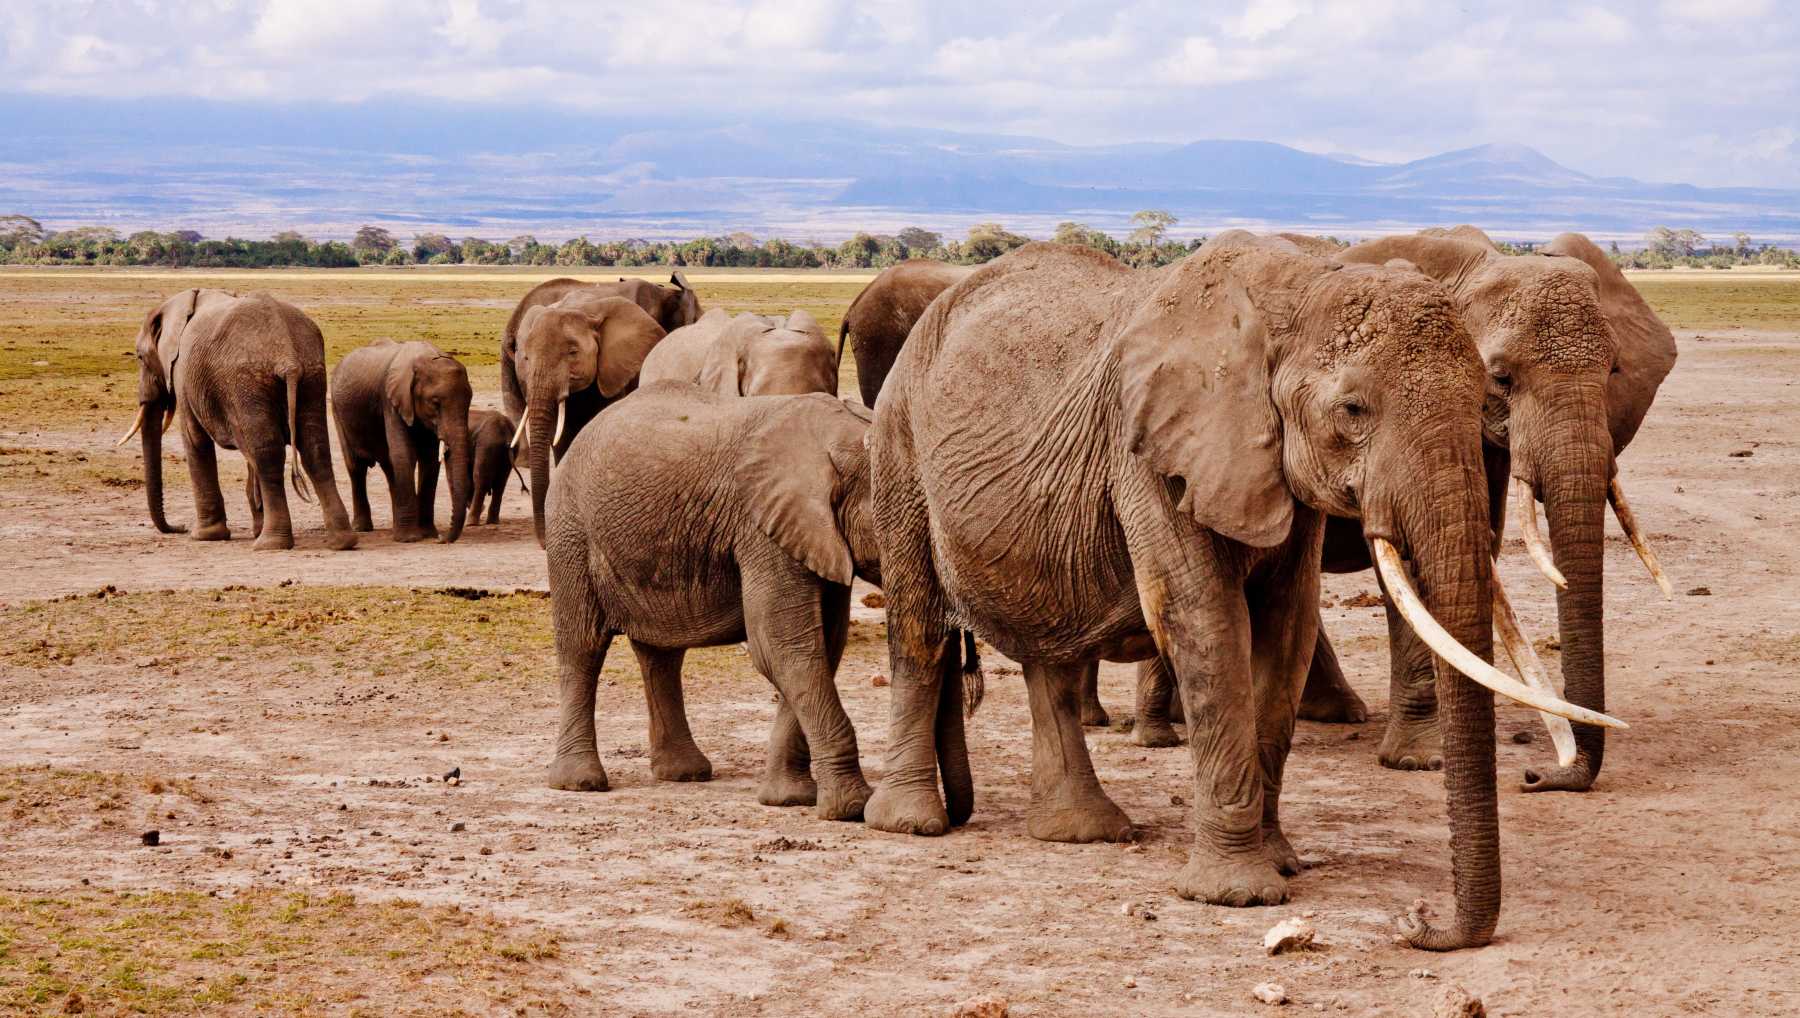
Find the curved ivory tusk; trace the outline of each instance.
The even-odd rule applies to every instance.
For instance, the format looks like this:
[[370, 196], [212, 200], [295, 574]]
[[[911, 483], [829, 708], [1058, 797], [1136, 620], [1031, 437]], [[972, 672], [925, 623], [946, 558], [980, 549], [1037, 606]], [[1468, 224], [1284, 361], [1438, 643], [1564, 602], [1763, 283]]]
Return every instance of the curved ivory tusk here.
[[566, 422], [566, 400], [559, 402], [557, 422], [552, 446], [559, 446], [562, 444]]
[[1615, 475], [1609, 483], [1608, 496], [1621, 527], [1641, 560], [1660, 589], [1665, 599], [1672, 598], [1673, 590], [1671, 582], [1663, 571], [1657, 558], [1649, 546], [1626, 499], [1618, 479]]
[[1629, 726], [1616, 718], [1569, 703], [1555, 696], [1541, 692], [1499, 671], [1455, 640], [1427, 610], [1413, 586], [1397, 549], [1382, 537], [1372, 541], [1378, 568], [1398, 611], [1424, 643], [1442, 659], [1472, 680], [1494, 691], [1535, 709], [1587, 724], [1623, 729]]
[[165, 412], [162, 425], [162, 430], [166, 435], [175, 417], [176, 413], [175, 407], [171, 406]]
[[1553, 556], [1539, 532], [1536, 511], [1536, 499], [1527, 483], [1515, 476], [1511, 482], [1514, 492], [1520, 503], [1519, 518], [1521, 535], [1529, 555], [1542, 573], [1559, 589], [1567, 589], [1567, 580], [1554, 563]]
[[129, 430], [115, 443], [115, 447], [122, 446], [139, 432], [144, 421], [147, 409], [144, 404], [140, 404], [138, 411]]
[[526, 422], [521, 420], [515, 430], [515, 433], [508, 447], [516, 453], [525, 439], [526, 429]]
[[[1497, 573], [1493, 577], [1493, 602], [1495, 627], [1508, 654], [1523, 680], [1530, 686], [1550, 696], [1559, 696], [1528, 638], [1524, 636]], [[1572, 729], [1567, 720], [1554, 714], [1540, 711], [1540, 716], [1545, 724], [1556, 752], [1559, 766], [1571, 767], [1576, 761], [1576, 747]]]

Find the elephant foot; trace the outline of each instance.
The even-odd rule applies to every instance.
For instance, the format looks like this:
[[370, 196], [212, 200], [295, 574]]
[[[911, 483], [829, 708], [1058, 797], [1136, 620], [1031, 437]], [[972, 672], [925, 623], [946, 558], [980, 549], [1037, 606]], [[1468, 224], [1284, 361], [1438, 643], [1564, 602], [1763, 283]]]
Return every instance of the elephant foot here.
[[1152, 748], [1172, 747], [1180, 745], [1180, 736], [1170, 722], [1166, 719], [1147, 721], [1140, 715], [1133, 729], [1132, 740], [1136, 745]]
[[837, 821], [859, 821], [863, 819], [867, 803], [873, 790], [858, 774], [847, 778], [828, 782], [819, 791], [814, 815], [821, 819]]
[[923, 836], [941, 836], [950, 829], [949, 817], [934, 781], [931, 785], [922, 787], [897, 788], [885, 782], [873, 792], [864, 807], [864, 821], [867, 826], [882, 831]]
[[1586, 757], [1578, 757], [1576, 763], [1568, 767], [1557, 766], [1543, 769], [1529, 768], [1525, 769], [1521, 792], [1562, 791], [1585, 792], [1590, 790], [1597, 775]]
[[1095, 792], [1078, 798], [1057, 796], [1041, 802], [1035, 801], [1027, 808], [1027, 829], [1030, 836], [1038, 840], [1069, 843], [1128, 842], [1135, 840], [1136, 834], [1131, 821], [1120, 808], [1102, 793]]
[[190, 539], [196, 541], [224, 541], [230, 539], [230, 530], [226, 523], [219, 522], [210, 524], [197, 525], [190, 534]]
[[1084, 701], [1081, 707], [1081, 726], [1091, 728], [1104, 728], [1110, 726], [1111, 722], [1110, 716], [1102, 704], [1096, 699]]
[[1203, 856], [1197, 849], [1177, 878], [1175, 886], [1177, 894], [1184, 899], [1231, 907], [1271, 906], [1282, 904], [1287, 900], [1286, 880], [1263, 851], [1223, 857], [1209, 854]]
[[609, 787], [607, 776], [597, 753], [580, 753], [556, 758], [550, 765], [547, 782], [550, 788], [573, 791], [606, 791]]
[[372, 519], [365, 517], [358, 517], [353, 521], [352, 528], [355, 532], [372, 532], [374, 529]]
[[1367, 722], [1369, 715], [1368, 707], [1355, 692], [1347, 686], [1336, 687], [1323, 691], [1318, 691], [1309, 686], [1301, 701], [1297, 715], [1298, 719], [1330, 724], [1359, 724]]
[[653, 751], [651, 765], [652, 774], [658, 780], [676, 782], [703, 782], [712, 780], [713, 773], [710, 761], [697, 747], [690, 744], [686, 747]]
[[768, 771], [759, 785], [757, 797], [759, 803], [773, 807], [812, 806], [818, 801], [818, 791], [816, 783], [809, 774], [795, 774], [780, 770]]
[[393, 533], [392, 538], [395, 543], [416, 543], [430, 538], [434, 539], [437, 535], [435, 530], [429, 531], [419, 528], [407, 528], [395, 527]]
[[1441, 770], [1443, 765], [1442, 737], [1436, 717], [1427, 720], [1406, 722], [1391, 717], [1377, 756], [1381, 765], [1390, 769], [1405, 770]]
[[253, 550], [260, 551], [291, 550], [294, 542], [291, 530], [285, 531], [271, 529], [265, 531], [257, 537], [253, 545]]
[[328, 546], [331, 550], [340, 551], [354, 550], [357, 546], [358, 540], [355, 531], [332, 531], [328, 539]]
[[1280, 874], [1284, 876], [1293, 876], [1298, 874], [1304, 869], [1298, 855], [1280, 827], [1263, 829], [1263, 850], [1265, 855]]

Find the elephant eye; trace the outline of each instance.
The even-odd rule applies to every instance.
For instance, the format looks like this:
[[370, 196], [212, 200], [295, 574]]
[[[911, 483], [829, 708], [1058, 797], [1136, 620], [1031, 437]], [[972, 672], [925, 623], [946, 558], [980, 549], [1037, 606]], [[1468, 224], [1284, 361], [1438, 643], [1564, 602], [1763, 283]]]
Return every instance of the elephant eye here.
[[1492, 373], [1491, 377], [1496, 386], [1503, 390], [1509, 390], [1512, 384], [1512, 377], [1508, 371], [1500, 370]]

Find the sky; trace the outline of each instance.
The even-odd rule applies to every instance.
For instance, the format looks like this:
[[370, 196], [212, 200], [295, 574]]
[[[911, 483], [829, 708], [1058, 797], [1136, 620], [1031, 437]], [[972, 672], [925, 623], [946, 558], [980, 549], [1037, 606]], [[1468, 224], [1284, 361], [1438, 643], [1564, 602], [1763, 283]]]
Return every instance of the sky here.
[[1717, 186], [1800, 187], [1800, 11], [1789, 0], [1701, 0], [1460, 2], [1256, 0], [1234, 3], [1110, 0], [1061, 4], [1004, 0], [680, 0], [674, 3], [513, 0], [18, 0], [0, 5], [0, 93], [104, 98], [196, 97], [244, 104], [423, 103], [427, 109], [480, 105], [572, 106], [599, 112], [668, 112], [755, 124], [759, 117], [847, 118], [875, 124], [1034, 135], [1072, 144], [1246, 138], [1394, 162], [1493, 141], [1525, 143], [1582, 172]]

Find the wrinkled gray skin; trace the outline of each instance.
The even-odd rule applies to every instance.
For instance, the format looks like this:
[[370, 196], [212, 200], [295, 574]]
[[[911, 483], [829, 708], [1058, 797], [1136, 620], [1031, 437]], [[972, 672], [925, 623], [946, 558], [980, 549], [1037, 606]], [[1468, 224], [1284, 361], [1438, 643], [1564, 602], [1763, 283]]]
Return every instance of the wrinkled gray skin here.
[[640, 384], [647, 385], [660, 381], [684, 381], [723, 395], [791, 395], [817, 391], [835, 395], [837, 386], [837, 358], [816, 320], [804, 310], [794, 310], [784, 321], [751, 314], [731, 315], [715, 307], [694, 324], [673, 331], [647, 356], [640, 374]]
[[367, 486], [368, 468], [378, 466], [386, 479], [391, 499], [394, 541], [404, 543], [440, 537], [434, 518], [441, 441], [452, 506], [450, 530], [440, 539], [449, 544], [461, 536], [471, 492], [473, 460], [468, 414], [473, 391], [463, 364], [423, 340], [400, 343], [385, 340], [348, 353], [333, 371], [331, 382], [332, 410], [352, 488], [355, 530], [365, 532], [373, 529]]
[[885, 269], [860, 292], [845, 313], [840, 328], [837, 356], [841, 359], [847, 336], [857, 365], [859, 390], [865, 405], [873, 408], [883, 385], [913, 326], [936, 296], [975, 271], [972, 267], [957, 266], [928, 259], [913, 259]]
[[145, 485], [151, 522], [163, 533], [185, 532], [165, 519], [160, 451], [166, 422], [172, 414], [182, 432], [196, 504], [195, 540], [227, 540], [230, 536], [217, 469], [216, 448], [241, 449], [249, 465], [246, 486], [257, 550], [292, 548], [293, 534], [283, 470], [289, 444], [297, 451], [289, 473], [297, 495], [309, 498], [301, 466], [319, 498], [334, 550], [354, 549], [357, 540], [335, 486], [326, 418], [326, 375], [322, 336], [316, 324], [300, 310], [263, 292], [241, 297], [224, 291], [194, 289], [178, 293], [148, 313], [136, 339]]
[[486, 506], [486, 523], [498, 524], [502, 498], [510, 475], [519, 477], [521, 489], [525, 488], [523, 477], [517, 473], [516, 458], [511, 446], [515, 431], [513, 424], [502, 412], [474, 410], [469, 413], [469, 427], [473, 452], [473, 480], [469, 508], [469, 523], [478, 526], [482, 523], [484, 501]]
[[[1091, 661], [1168, 657], [1193, 730], [1195, 843], [1176, 888], [1185, 897], [1238, 906], [1281, 902], [1299, 860], [1280, 827], [1277, 801], [1300, 693], [1315, 641], [1320, 551], [1326, 513], [1361, 517], [1366, 534], [1390, 540], [1409, 560], [1424, 602], [1453, 637], [1480, 656], [1492, 653], [1487, 495], [1481, 481], [1480, 360], [1446, 293], [1414, 271], [1340, 265], [1233, 230], [1170, 268], [1139, 273], [1089, 249], [1033, 243], [983, 268], [935, 300], [901, 352], [875, 411], [871, 460], [889, 629], [891, 708], [885, 777], [864, 811], [869, 825], [888, 831], [938, 835], [969, 816], [973, 802], [966, 757], [943, 764], [949, 803], [938, 791], [935, 751], [962, 729], [941, 655], [952, 619], [967, 624], [1023, 666], [1034, 726], [1030, 834], [1074, 842], [1131, 838], [1132, 825], [1096, 782], [1076, 711], [1079, 681]], [[1438, 676], [1457, 909], [1448, 927], [1410, 916], [1401, 931], [1418, 947], [1445, 949], [1486, 943], [1497, 921], [1500, 889], [1492, 695], [1449, 669]]]
[[[531, 353], [521, 346], [528, 331], [527, 319], [535, 310], [548, 308], [574, 298], [573, 304], [591, 305], [600, 298], [617, 297], [633, 304], [664, 333], [699, 320], [701, 313], [698, 297], [678, 271], [667, 287], [637, 279], [622, 279], [615, 283], [587, 283], [569, 278], [554, 279], [536, 286], [519, 302], [504, 328], [500, 343], [500, 372], [504, 411], [515, 426], [527, 428], [526, 453], [529, 465], [534, 524], [540, 544], [543, 540], [543, 500], [548, 488], [552, 452], [549, 448], [556, 419], [557, 401], [568, 397], [568, 419], [564, 445], [607, 401], [629, 391], [648, 346], [629, 352], [637, 359], [628, 365], [619, 359], [625, 351], [608, 356], [612, 368], [630, 367], [631, 379], [614, 392], [600, 392], [590, 384], [579, 384], [584, 365], [595, 356], [591, 342], [568, 343], [552, 339], [537, 356], [535, 369], [527, 371], [521, 361]], [[541, 383], [534, 397], [533, 382]]]
[[854, 731], [833, 684], [848, 630], [850, 584], [856, 575], [879, 585], [881, 575], [870, 509], [864, 412], [826, 395], [731, 397], [667, 381], [639, 391], [596, 419], [573, 443], [550, 488], [546, 550], [561, 690], [561, 724], [548, 784], [563, 790], [605, 790], [609, 784], [595, 745], [595, 684], [613, 635], [629, 636], [642, 670], [648, 704], [652, 773], [663, 781], [710, 780], [712, 767], [691, 736], [683, 706], [680, 672], [684, 649], [748, 642], [753, 664], [782, 693], [758, 800], [768, 805], [813, 805], [823, 819], [858, 820], [870, 790], [861, 773]]
[[[1562, 670], [1569, 701], [1596, 710], [1605, 710], [1603, 576], [1607, 485], [1616, 470], [1616, 459], [1634, 435], [1677, 356], [1672, 334], [1603, 252], [1583, 235], [1563, 233], [1536, 255], [1503, 256], [1480, 229], [1465, 226], [1367, 242], [1334, 254], [1348, 264], [1408, 264], [1448, 286], [1483, 357], [1488, 377], [1483, 399], [1484, 455], [1494, 532], [1504, 534], [1508, 477], [1523, 478], [1544, 505], [1556, 564], [1570, 584], [1557, 594]], [[1391, 666], [1390, 719], [1378, 756], [1383, 765], [1400, 769], [1437, 768], [1443, 759], [1429, 654], [1390, 607]], [[1366, 721], [1368, 711], [1345, 680], [1322, 630], [1299, 716], [1324, 721]], [[1604, 729], [1576, 725], [1577, 759], [1573, 766], [1527, 769], [1524, 790], [1587, 790], [1600, 771], [1604, 750]], [[1352, 523], [1333, 519], [1325, 543], [1325, 569], [1335, 572], [1357, 572], [1370, 564], [1361, 533]], [[1140, 690], [1140, 702], [1166, 699], [1166, 681], [1160, 689]]]

